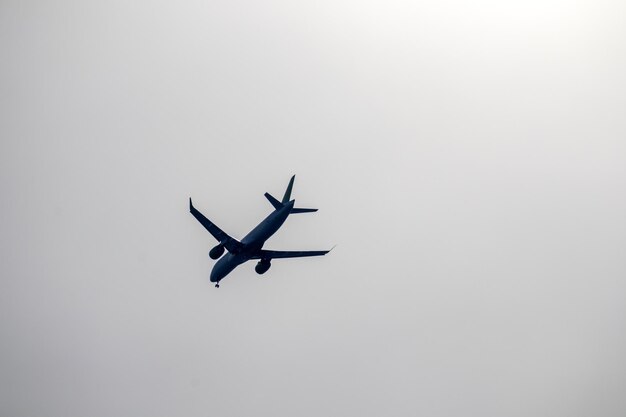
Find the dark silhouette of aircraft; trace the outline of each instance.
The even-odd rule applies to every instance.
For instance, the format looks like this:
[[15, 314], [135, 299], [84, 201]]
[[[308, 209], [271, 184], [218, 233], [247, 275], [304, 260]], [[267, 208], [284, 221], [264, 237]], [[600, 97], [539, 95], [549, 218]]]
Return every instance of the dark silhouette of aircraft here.
[[303, 208], [294, 208], [295, 200], [290, 200], [295, 176], [294, 174], [290, 180], [281, 202], [268, 193], [264, 194], [275, 210], [260, 223], [240, 241], [233, 238], [219, 228], [194, 207], [190, 198], [190, 212], [209, 232], [219, 243], [209, 251], [210, 259], [217, 259], [221, 257], [226, 249], [228, 253], [215, 264], [211, 272], [210, 281], [216, 283], [215, 287], [219, 288], [219, 282], [239, 265], [250, 260], [259, 260], [254, 270], [259, 274], [264, 274], [270, 268], [272, 259], [318, 256], [324, 255], [331, 250], [313, 251], [279, 251], [262, 249], [264, 244], [282, 225], [291, 213], [305, 213], [318, 211], [317, 209]]

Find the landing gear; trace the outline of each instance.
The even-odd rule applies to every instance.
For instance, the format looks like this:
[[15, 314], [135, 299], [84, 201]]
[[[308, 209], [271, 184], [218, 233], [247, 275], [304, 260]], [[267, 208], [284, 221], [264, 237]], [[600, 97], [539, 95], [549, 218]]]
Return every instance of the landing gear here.
[[219, 288], [219, 283], [216, 283], [215, 286], [217, 288]]

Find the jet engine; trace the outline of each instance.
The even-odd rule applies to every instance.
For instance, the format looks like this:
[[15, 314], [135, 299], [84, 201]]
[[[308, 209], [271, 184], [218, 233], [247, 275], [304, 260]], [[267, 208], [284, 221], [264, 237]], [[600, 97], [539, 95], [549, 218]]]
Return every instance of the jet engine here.
[[265, 273], [269, 269], [271, 265], [270, 260], [260, 260], [255, 267], [255, 269], [256, 273], [260, 274], [260, 275]]
[[218, 244], [218, 245], [211, 249], [209, 253], [209, 256], [210, 258], [215, 260], [222, 256], [222, 255], [224, 252], [224, 247], [222, 244]]

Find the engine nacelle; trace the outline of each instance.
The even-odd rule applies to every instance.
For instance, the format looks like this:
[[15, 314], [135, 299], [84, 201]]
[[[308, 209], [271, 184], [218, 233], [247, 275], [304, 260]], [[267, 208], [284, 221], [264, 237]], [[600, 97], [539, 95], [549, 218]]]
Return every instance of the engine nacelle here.
[[271, 265], [270, 260], [260, 260], [255, 267], [255, 269], [256, 273], [260, 274], [260, 275], [265, 273], [269, 269]]
[[222, 256], [222, 255], [224, 252], [224, 247], [222, 244], [218, 244], [218, 245], [211, 249], [209, 253], [209, 256], [210, 258], [215, 260]]

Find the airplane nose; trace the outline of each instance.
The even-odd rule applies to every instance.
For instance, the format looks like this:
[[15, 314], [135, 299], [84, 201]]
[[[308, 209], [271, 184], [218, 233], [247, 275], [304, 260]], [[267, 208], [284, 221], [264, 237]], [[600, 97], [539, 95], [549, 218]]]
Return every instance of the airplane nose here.
[[220, 277], [219, 278], [219, 274], [216, 269], [218, 269], [214, 267], [211, 272], [210, 277], [210, 282], [218, 282]]
[[216, 263], [213, 268], [210, 275], [210, 281], [217, 283], [221, 280], [238, 265], [232, 261], [232, 254], [226, 254], [220, 259]]
[[225, 271], [224, 265], [222, 260], [226, 258], [222, 258], [216, 263], [211, 272], [210, 277], [210, 281], [213, 282], [217, 283], [218, 282], [226, 275], [228, 271]]
[[218, 278], [216, 275], [218, 275], [214, 272], [216, 271], [212, 271], [210, 275], [210, 282], [218, 282], [219, 279]]

